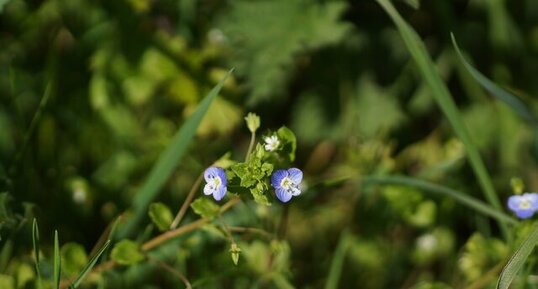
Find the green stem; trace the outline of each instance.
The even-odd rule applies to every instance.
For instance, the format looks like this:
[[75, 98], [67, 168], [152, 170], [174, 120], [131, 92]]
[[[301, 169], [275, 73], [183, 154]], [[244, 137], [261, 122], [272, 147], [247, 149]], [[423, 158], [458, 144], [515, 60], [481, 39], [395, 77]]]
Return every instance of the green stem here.
[[254, 146], [255, 140], [255, 133], [254, 131], [251, 135], [251, 139], [250, 142], [245, 159], [245, 161], [248, 161], [250, 157], [250, 155]]

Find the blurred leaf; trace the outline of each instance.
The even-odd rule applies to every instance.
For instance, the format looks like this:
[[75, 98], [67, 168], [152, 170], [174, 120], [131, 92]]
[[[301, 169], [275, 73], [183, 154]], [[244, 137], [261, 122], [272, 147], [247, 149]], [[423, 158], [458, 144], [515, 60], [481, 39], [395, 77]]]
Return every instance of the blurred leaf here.
[[356, 106], [348, 108], [354, 110], [358, 118], [358, 126], [360, 134], [365, 137], [372, 137], [377, 135], [380, 133], [385, 133], [401, 125], [405, 119], [404, 115], [397, 100], [393, 97], [387, 94], [383, 89], [367, 78], [361, 79], [357, 87], [357, 97]]
[[210, 106], [207, 112], [199, 126], [197, 132], [198, 135], [203, 136], [210, 136], [211, 134], [228, 135], [242, 122], [242, 117], [243, 113], [240, 107], [222, 98], [216, 98]]
[[173, 216], [169, 208], [165, 204], [161, 203], [152, 203], [149, 207], [149, 211], [148, 213], [152, 221], [158, 228], [161, 232], [169, 229], [173, 219]]
[[476, 211], [493, 218], [501, 222], [509, 224], [516, 224], [519, 222], [502, 211], [497, 210], [488, 205], [465, 194], [443, 186], [417, 179], [400, 176], [366, 176], [361, 179], [361, 182], [366, 185], [369, 184], [395, 184], [412, 186], [427, 192], [447, 196]]
[[122, 240], [115, 245], [111, 253], [111, 258], [120, 264], [125, 265], [130, 265], [135, 264], [145, 259], [144, 255], [141, 251], [139, 244], [133, 241], [129, 240]]
[[1, 274], [0, 275], [0, 288], [5, 289], [15, 289], [15, 278], [12, 276]]
[[2, 13], [5, 5], [8, 3], [9, 3], [10, 0], [0, 0], [0, 13]]
[[284, 126], [280, 128], [279, 128], [276, 133], [281, 143], [282, 148], [283, 152], [287, 154], [288, 157], [290, 162], [293, 162], [295, 158], [295, 153], [297, 145], [297, 143], [295, 135], [291, 130]]
[[190, 206], [191, 206], [195, 213], [203, 217], [211, 220], [215, 218], [219, 215], [220, 209], [220, 207], [208, 198], [206, 197], [201, 197], [193, 201]]
[[344, 37], [350, 26], [338, 20], [346, 7], [346, 3], [333, 1], [322, 4], [316, 2], [301, 0], [297, 1], [277, 0], [249, 1], [241, 0], [231, 2], [231, 8], [229, 13], [223, 17], [217, 27], [221, 28], [224, 34], [230, 41], [234, 55], [232, 56], [231, 65], [237, 68], [238, 72], [246, 77], [251, 92], [248, 102], [254, 104], [269, 99], [270, 97], [283, 94], [287, 80], [293, 72], [293, 65], [297, 55], [339, 42]]
[[534, 230], [528, 235], [527, 239], [522, 242], [515, 251], [508, 262], [503, 269], [498, 280], [496, 288], [499, 289], [506, 289], [510, 288], [510, 285], [519, 272], [523, 266], [525, 262], [534, 249], [538, 241], [538, 226], [536, 226]]
[[415, 9], [419, 9], [420, 7], [420, 0], [402, 0], [403, 2], [407, 4], [411, 7]]
[[[110, 240], [107, 240], [97, 253], [93, 256], [87, 264], [80, 272], [80, 273], [70, 287], [70, 288], [75, 289], [78, 287], [84, 278], [90, 271], [95, 265], [100, 256], [104, 253], [110, 244]], [[112, 233], [114, 228], [112, 228], [111, 233]], [[115, 225], [117, 221], [113, 224]]]
[[505, 90], [501, 88], [473, 67], [470, 63], [466, 61], [461, 52], [459, 48], [455, 39], [455, 35], [451, 34], [452, 42], [453, 45], [461, 62], [462, 62], [469, 73], [481, 86], [498, 99], [502, 101], [510, 107], [522, 118], [528, 122], [535, 127], [538, 127], [538, 119], [523, 101], [522, 101], [517, 97]]
[[53, 261], [54, 275], [54, 288], [58, 289], [60, 288], [61, 274], [61, 259], [59, 241], [58, 235], [58, 231], [56, 230], [55, 229], [54, 240], [54, 256]]
[[67, 274], [70, 275], [78, 273], [84, 266], [88, 261], [88, 257], [86, 252], [83, 246], [79, 244], [75, 243], [67, 243], [62, 246], [61, 251], [63, 271]]
[[227, 77], [231, 74], [231, 70], [225, 78], [220, 81], [209, 93], [200, 104], [198, 109], [189, 117], [178, 131], [170, 144], [165, 151], [161, 153], [157, 162], [152, 169], [144, 183], [135, 196], [133, 200], [134, 216], [119, 235], [123, 236], [131, 232], [142, 218], [149, 204], [158, 194], [160, 190], [179, 162], [182, 158], [192, 140], [201, 121], [213, 100], [218, 94]]
[[460, 270], [468, 281], [474, 281], [479, 279], [493, 267], [504, 260], [508, 254], [508, 246], [501, 241], [497, 239], [489, 237], [486, 238], [479, 233], [474, 233], [465, 244], [464, 250], [458, 263]]
[[[477, 149], [473, 143], [469, 132], [465, 125], [453, 100], [448, 89], [439, 75], [427, 52], [426, 48], [415, 31], [405, 21], [399, 14], [389, 0], [376, 0], [382, 6], [392, 19], [396, 25], [410, 53], [418, 67], [424, 79], [429, 85], [434, 97], [455, 131], [465, 146], [468, 158], [475, 174], [482, 188], [484, 194], [488, 202], [492, 205], [494, 209], [500, 212], [503, 210], [490, 177]], [[504, 222], [499, 220], [502, 232], [507, 236], [508, 231]]]

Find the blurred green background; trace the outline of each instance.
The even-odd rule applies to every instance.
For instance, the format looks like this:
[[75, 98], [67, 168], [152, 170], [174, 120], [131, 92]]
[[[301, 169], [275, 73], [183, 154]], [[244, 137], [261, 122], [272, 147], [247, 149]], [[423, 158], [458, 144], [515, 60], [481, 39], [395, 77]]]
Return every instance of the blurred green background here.
[[[236, 236], [243, 252], [238, 266], [232, 264], [225, 241], [209, 228], [186, 235], [159, 251], [198, 288], [325, 288], [331, 269], [339, 271], [339, 288], [469, 288], [502, 262], [511, 251], [495, 222], [447, 198], [426, 194], [418, 189], [399, 186], [362, 186], [357, 181], [329, 182], [346, 176], [356, 180], [367, 175], [405, 175], [442, 184], [483, 200], [477, 180], [465, 158], [465, 150], [435, 102], [390, 18], [375, 1], [269, 0], [248, 1], [142, 0], [93, 1], [85, 0], [0, 0], [0, 193], [0, 247], [0, 288], [33, 288], [31, 218], [36, 217], [40, 227], [43, 255], [51, 257], [53, 229], [59, 229], [62, 244], [76, 241], [79, 254], [88, 254], [107, 225], [131, 206], [131, 201], [155, 162], [179, 128], [206, 95], [233, 66], [235, 70], [207, 112], [188, 151], [159, 195], [159, 200], [177, 212], [198, 175], [226, 152], [241, 161], [251, 138], [242, 118], [251, 110], [261, 116], [263, 132], [285, 125], [295, 132], [298, 142], [296, 166], [304, 170], [307, 190], [289, 205], [286, 240], [265, 240], [250, 234]], [[453, 96], [483, 158], [502, 202], [512, 193], [510, 179], [520, 177], [530, 192], [538, 186], [536, 131], [506, 105], [485, 92], [465, 70], [449, 41], [453, 32], [468, 61], [489, 78], [520, 97], [533, 112], [537, 106], [538, 76], [538, 1], [456, 0], [417, 1], [393, 1], [401, 14], [419, 34]], [[91, 277], [85, 288], [182, 288], [182, 281], [148, 263], [133, 267], [122, 267]], [[254, 205], [235, 208], [225, 216], [230, 223], [272, 230], [280, 219], [284, 205], [276, 204], [267, 208]], [[331, 264], [339, 249], [346, 252], [342, 268], [336, 270]], [[81, 266], [67, 259], [63, 278], [73, 275]], [[478, 288], [492, 288], [496, 278], [488, 278]], [[140, 226], [139, 241], [153, 233]], [[188, 212], [186, 219], [195, 220], [194, 213]]]

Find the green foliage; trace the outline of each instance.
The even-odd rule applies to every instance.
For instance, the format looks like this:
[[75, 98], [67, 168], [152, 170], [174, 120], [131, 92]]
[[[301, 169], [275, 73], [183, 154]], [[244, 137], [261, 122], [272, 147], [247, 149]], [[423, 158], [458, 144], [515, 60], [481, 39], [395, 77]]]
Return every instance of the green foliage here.
[[112, 260], [120, 264], [125, 265], [131, 265], [136, 264], [140, 262], [145, 259], [145, 255], [141, 252], [139, 244], [133, 241], [129, 240], [122, 240], [116, 244], [112, 250], [111, 255]]
[[286, 155], [288, 158], [289, 162], [293, 162], [295, 158], [295, 153], [297, 145], [297, 143], [295, 135], [291, 130], [284, 126], [284, 127], [279, 128], [276, 133], [281, 143], [281, 145], [282, 153]]
[[265, 205], [270, 205], [271, 203], [267, 197], [267, 193], [270, 187], [268, 180], [270, 177], [273, 170], [273, 165], [270, 163], [264, 162], [264, 158], [266, 153], [261, 144], [257, 144], [255, 149], [246, 162], [234, 164], [231, 168], [236, 177], [240, 179], [240, 186], [249, 190], [257, 203]]
[[87, 274], [92, 270], [95, 265], [97, 261], [106, 250], [110, 244], [110, 240], [107, 240], [99, 250], [90, 260], [83, 269], [82, 269], [77, 277], [70, 287], [70, 289], [76, 289], [81, 283]]
[[144, 184], [140, 189], [133, 200], [133, 206], [135, 210], [135, 214], [133, 220], [128, 223], [124, 233], [128, 232], [133, 229], [136, 224], [141, 218], [142, 213], [159, 192], [160, 189], [168, 178], [187, 149], [188, 145], [193, 138], [197, 128], [213, 100], [218, 94], [231, 71], [208, 93], [208, 94], [201, 103], [198, 109], [190, 117], [176, 133], [171, 144], [160, 155], [159, 159], [152, 169]]
[[293, 71], [293, 65], [297, 55], [338, 43], [350, 29], [349, 25], [339, 20], [347, 5], [340, 1], [333, 1], [325, 3], [319, 3], [308, 1], [265, 0], [255, 2], [242, 0], [234, 1], [227, 15], [221, 20], [219, 25], [225, 36], [229, 38], [231, 49], [233, 53], [230, 63], [241, 75], [246, 77], [250, 88], [249, 104], [256, 104], [262, 101], [269, 101], [272, 97], [282, 95], [286, 84]]
[[191, 203], [191, 207], [194, 211], [194, 212], [202, 217], [206, 218], [211, 220], [215, 218], [219, 215], [220, 207], [212, 201], [206, 197], [200, 197]]
[[508, 254], [508, 247], [501, 241], [497, 239], [487, 238], [478, 233], [474, 233], [469, 239], [465, 245], [463, 253], [459, 261], [459, 268], [468, 281], [473, 281], [478, 279], [484, 274], [493, 266], [504, 259]]
[[530, 255], [533, 251], [538, 243], [538, 227], [535, 227], [525, 240], [519, 245], [510, 258], [508, 262], [504, 267], [499, 277], [496, 288], [499, 289], [508, 289], [520, 270], [522, 269], [525, 262]]
[[80, 272], [84, 267], [88, 261], [88, 257], [84, 248], [82, 245], [75, 243], [66, 243], [61, 247], [62, 267], [63, 271], [68, 275], [73, 275]]
[[173, 220], [173, 216], [171, 211], [165, 204], [161, 203], [150, 203], [148, 214], [150, 218], [160, 231], [165, 231], [169, 229], [171, 224]]

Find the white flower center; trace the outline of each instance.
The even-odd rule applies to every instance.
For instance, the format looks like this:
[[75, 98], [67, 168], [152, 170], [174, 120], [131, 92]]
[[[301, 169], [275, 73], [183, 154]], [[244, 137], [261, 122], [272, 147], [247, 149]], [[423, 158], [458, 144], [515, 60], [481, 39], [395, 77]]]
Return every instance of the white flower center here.
[[531, 203], [529, 199], [527, 198], [522, 198], [521, 203], [520, 201], [519, 208], [522, 209], [529, 209], [531, 207]]
[[277, 149], [280, 144], [280, 142], [277, 136], [275, 135], [271, 136], [264, 139], [265, 143], [264, 148], [268, 151], [273, 151]]
[[214, 191], [218, 189], [217, 188], [221, 186], [222, 182], [221, 178], [217, 176], [210, 176], [208, 182], [207, 180], [207, 185], [208, 185], [210, 189]]

